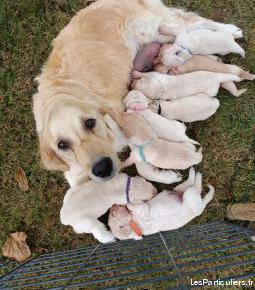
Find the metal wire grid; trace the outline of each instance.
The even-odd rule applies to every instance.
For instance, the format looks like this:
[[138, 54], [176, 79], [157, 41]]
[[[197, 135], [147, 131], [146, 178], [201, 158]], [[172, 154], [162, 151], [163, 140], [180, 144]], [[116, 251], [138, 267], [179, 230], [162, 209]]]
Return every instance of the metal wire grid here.
[[[189, 227], [179, 230], [161, 233], [145, 237], [142, 241], [124, 241], [106, 245], [100, 244], [96, 246], [61, 252], [43, 254], [15, 268], [0, 278], [0, 289], [124, 289], [132, 287], [132, 289], [189, 289], [193, 287], [190, 283], [191, 279], [196, 280], [207, 278], [213, 280], [218, 278], [222, 280], [255, 278], [255, 243], [250, 239], [248, 230], [231, 224], [217, 222], [203, 225]], [[3, 268], [9, 265], [2, 265]]]

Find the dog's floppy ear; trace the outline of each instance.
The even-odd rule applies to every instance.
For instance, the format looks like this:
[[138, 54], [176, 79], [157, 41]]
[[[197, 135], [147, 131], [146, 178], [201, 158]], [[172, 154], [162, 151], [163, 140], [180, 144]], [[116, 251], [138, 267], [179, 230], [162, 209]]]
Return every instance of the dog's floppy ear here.
[[49, 170], [56, 171], [67, 171], [69, 170], [69, 166], [62, 160], [58, 157], [54, 151], [47, 143], [47, 142], [44, 137], [40, 136], [39, 138], [40, 146], [40, 153], [42, 162], [45, 168]]
[[123, 121], [123, 117], [121, 112], [117, 112], [110, 108], [106, 108], [108, 109], [103, 109], [105, 110], [101, 113], [105, 115], [108, 114], [119, 126], [122, 121]]

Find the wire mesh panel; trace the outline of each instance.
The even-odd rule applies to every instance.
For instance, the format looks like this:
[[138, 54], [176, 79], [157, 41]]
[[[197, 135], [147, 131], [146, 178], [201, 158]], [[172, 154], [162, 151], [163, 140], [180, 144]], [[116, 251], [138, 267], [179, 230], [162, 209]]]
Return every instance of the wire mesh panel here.
[[196, 286], [191, 281], [206, 279], [213, 280], [247, 279], [255, 277], [255, 244], [251, 239], [248, 230], [234, 225], [217, 222], [203, 225], [189, 227], [179, 230], [161, 233], [149, 236], [140, 241], [129, 240], [105, 245], [101, 244], [90, 247], [60, 252], [44, 254], [36, 257], [22, 265], [11, 268], [8, 263], [0, 266], [9, 269], [0, 279], [0, 289], [123, 289], [188, 289]]

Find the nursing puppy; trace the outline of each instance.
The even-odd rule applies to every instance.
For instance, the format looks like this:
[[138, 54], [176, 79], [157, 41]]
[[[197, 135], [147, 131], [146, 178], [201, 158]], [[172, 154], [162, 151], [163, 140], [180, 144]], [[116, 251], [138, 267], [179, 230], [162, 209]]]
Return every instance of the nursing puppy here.
[[193, 72], [182, 75], [173, 76], [161, 74], [157, 72], [142, 73], [140, 72], [133, 72], [133, 76], [134, 80], [132, 85], [132, 89], [142, 91], [149, 99], [156, 99], [167, 100], [180, 98], [198, 94], [202, 93], [212, 97], [217, 95], [219, 89], [221, 84], [225, 82], [234, 81], [238, 82], [241, 80], [238, 76], [230, 74], [218, 73], [203, 71], [196, 71], [198, 72]]
[[124, 113], [119, 121], [119, 125], [123, 133], [129, 141], [129, 145], [131, 149], [130, 157], [124, 162], [123, 167], [129, 166], [138, 162], [148, 163], [156, 167], [163, 169], [186, 169], [202, 161], [202, 153], [200, 148], [197, 152], [195, 146], [189, 143], [179, 143], [167, 141], [159, 138], [157, 136], [146, 123], [142, 117], [136, 114], [130, 113]]
[[130, 239], [141, 239], [143, 235], [150, 235], [161, 231], [165, 231], [177, 229], [185, 225], [197, 216], [201, 215], [209, 202], [213, 199], [214, 193], [214, 189], [210, 184], [208, 186], [210, 190], [203, 199], [201, 196], [202, 186], [202, 175], [199, 173], [195, 174], [193, 167], [190, 171], [188, 180], [174, 189], [174, 192], [164, 191], [160, 193], [151, 200], [137, 204], [128, 203], [127, 207], [116, 205], [111, 208], [108, 223], [114, 236], [121, 240]]
[[133, 90], [126, 96], [123, 100], [127, 110], [127, 112], [134, 113], [141, 115], [152, 130], [160, 138], [168, 141], [177, 142], [185, 142], [198, 145], [198, 143], [194, 140], [189, 138], [186, 134], [186, 126], [182, 123], [175, 120], [169, 120], [163, 117], [156, 113], [152, 112], [149, 108], [149, 101], [142, 92]]
[[60, 212], [60, 217], [62, 224], [72, 226], [76, 234], [88, 233], [92, 233], [97, 240], [103, 243], [111, 242], [115, 240], [114, 236], [105, 227], [105, 225], [98, 220], [99, 217], [106, 213], [109, 208], [114, 204], [125, 205], [129, 201], [135, 203], [151, 199], [157, 192], [156, 188], [150, 183], [139, 177], [130, 178], [125, 174], [119, 174], [111, 180], [103, 183], [98, 183], [92, 180], [87, 182], [86, 183], [68, 190], [64, 198], [63, 205]]
[[215, 114], [220, 105], [219, 99], [212, 97], [208, 96], [204, 94], [198, 94], [196, 95], [190, 96], [169, 101], [165, 101], [157, 100], [153, 101], [149, 106], [152, 111], [156, 113], [160, 112], [161, 116], [170, 120], [178, 120], [184, 122], [193, 122], [206, 120], [210, 117]]
[[[167, 48], [162, 49], [160, 55], [163, 64], [167, 66], [177, 66], [184, 63], [194, 55], [211, 55], [216, 54], [225, 55], [231, 53], [237, 53], [244, 57], [245, 53], [243, 49], [236, 43], [234, 38], [232, 34], [228, 32], [223, 30], [219, 30], [215, 31], [208, 29], [191, 29], [181, 32], [176, 38], [175, 43]], [[167, 34], [167, 28], [162, 28], [161, 33]]]
[[[140, 176], [142, 176], [146, 179], [152, 181], [165, 184], [170, 184], [178, 182], [182, 179], [180, 174], [179, 173], [172, 170], [162, 170], [148, 163], [143, 160], [137, 160], [135, 163], [137, 171], [138, 172]], [[106, 120], [108, 126], [110, 127], [114, 134], [120, 140], [122, 140], [122, 144], [124, 144], [128, 146], [129, 142], [129, 141], [124, 135], [115, 121], [108, 115], [105, 116], [105, 122]]]
[[[160, 0], [99, 0], [79, 12], [59, 34], [53, 43], [53, 49], [37, 80], [39, 84], [37, 93], [33, 99], [33, 108], [40, 145], [40, 152], [44, 166], [48, 169], [64, 171], [71, 186], [82, 183], [90, 178], [97, 181], [105, 181], [115, 176], [121, 167], [117, 154], [116, 141], [111, 131], [107, 127], [103, 118], [109, 107], [116, 113], [123, 113], [122, 98], [126, 96], [134, 59], [143, 46], [156, 42], [162, 43], [173, 42], [178, 33], [197, 24], [212, 23], [219, 27], [223, 25], [206, 19], [192, 13], [165, 7]], [[172, 34], [166, 36], [159, 34], [159, 27], [163, 24], [167, 25]]]
[[[176, 67], [169, 67], [165, 66], [161, 63], [154, 65], [153, 70], [162, 73], [173, 75], [183, 74], [192, 72], [197, 71], [206, 71], [231, 74], [239, 76], [241, 80], [254, 80], [255, 76], [235, 65], [228, 64], [224, 64], [219, 58], [212, 56], [193, 55], [190, 59]], [[226, 82], [221, 84], [221, 87], [225, 88], [231, 92], [235, 96], [239, 96], [244, 93], [247, 89], [238, 90], [233, 82]], [[161, 55], [164, 55], [164, 50], [171, 46], [171, 44], [168, 44], [162, 47]]]

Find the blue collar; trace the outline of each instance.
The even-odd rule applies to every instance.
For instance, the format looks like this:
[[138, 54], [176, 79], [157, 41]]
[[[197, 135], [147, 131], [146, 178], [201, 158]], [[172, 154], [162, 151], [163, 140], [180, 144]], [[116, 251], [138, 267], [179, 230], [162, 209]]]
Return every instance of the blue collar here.
[[146, 160], [146, 158], [144, 152], [144, 148], [149, 145], [154, 141], [153, 139], [149, 139], [149, 140], [144, 143], [145, 144], [139, 145], [134, 144], [133, 146], [137, 148], [138, 148], [140, 156], [143, 162], [148, 163]]
[[126, 198], [128, 203], [130, 203], [130, 198], [129, 194], [130, 190], [131, 180], [132, 177], [128, 176], [127, 180], [126, 189]]

